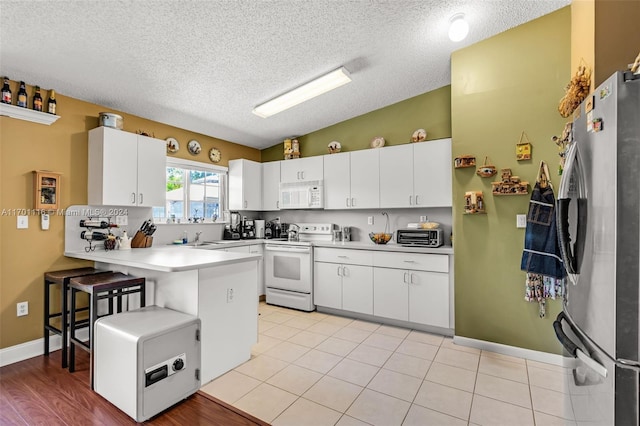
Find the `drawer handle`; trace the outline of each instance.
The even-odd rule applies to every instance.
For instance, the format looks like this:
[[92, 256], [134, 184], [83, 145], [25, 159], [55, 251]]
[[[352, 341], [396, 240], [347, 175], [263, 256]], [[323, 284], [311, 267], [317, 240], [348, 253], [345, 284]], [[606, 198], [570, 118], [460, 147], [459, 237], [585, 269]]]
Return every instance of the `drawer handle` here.
[[417, 263], [416, 261], [412, 260], [404, 260], [405, 263]]
[[345, 259], [349, 257], [345, 255], [339, 255], [336, 257], [341, 258], [345, 258]]

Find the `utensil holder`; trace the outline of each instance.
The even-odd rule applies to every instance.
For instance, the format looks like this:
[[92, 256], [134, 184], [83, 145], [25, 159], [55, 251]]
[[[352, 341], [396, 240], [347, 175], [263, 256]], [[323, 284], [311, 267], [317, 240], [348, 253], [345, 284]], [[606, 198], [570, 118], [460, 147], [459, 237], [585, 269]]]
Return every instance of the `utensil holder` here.
[[153, 238], [152, 236], [148, 236], [143, 233], [144, 232], [138, 231], [137, 231], [131, 242], [131, 247], [134, 248], [147, 248], [152, 246]]

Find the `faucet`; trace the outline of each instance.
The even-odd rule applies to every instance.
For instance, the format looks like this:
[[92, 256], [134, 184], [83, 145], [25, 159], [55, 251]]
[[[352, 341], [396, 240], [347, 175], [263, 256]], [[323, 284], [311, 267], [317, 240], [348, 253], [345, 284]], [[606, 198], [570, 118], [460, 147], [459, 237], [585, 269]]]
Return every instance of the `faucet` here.
[[202, 232], [196, 232], [195, 234], [194, 245], [197, 246], [199, 245], [200, 240], [200, 236]]

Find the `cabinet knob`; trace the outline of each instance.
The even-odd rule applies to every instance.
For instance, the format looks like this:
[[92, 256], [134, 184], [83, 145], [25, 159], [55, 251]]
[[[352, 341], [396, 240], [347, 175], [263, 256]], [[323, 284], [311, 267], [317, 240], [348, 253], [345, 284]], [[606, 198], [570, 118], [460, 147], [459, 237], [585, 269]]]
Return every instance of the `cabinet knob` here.
[[413, 205], [412, 199], [413, 201], [413, 197], [411, 194], [409, 197], [409, 205]]
[[403, 282], [408, 284], [409, 283], [408, 281], [408, 277], [409, 273], [408, 272], [404, 272], [403, 278]]
[[143, 204], [143, 195], [141, 192], [139, 195], [139, 204]]
[[417, 195], [415, 195], [415, 205], [419, 205], [420, 204], [419, 201], [419, 196]]
[[134, 204], [136, 203], [136, 196], [135, 192], [132, 192], [131, 195], [131, 203]]

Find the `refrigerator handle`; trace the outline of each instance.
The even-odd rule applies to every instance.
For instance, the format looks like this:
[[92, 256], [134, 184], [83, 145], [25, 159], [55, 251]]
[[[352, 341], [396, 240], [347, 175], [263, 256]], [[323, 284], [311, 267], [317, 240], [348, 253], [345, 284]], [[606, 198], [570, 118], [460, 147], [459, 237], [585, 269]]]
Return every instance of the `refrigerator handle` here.
[[[562, 320], [567, 320], [565, 313], [563, 311], [558, 314], [556, 319], [553, 323], [553, 327], [556, 334], [557, 338], [563, 346], [574, 358], [578, 358], [586, 365], [598, 374], [604, 378], [607, 378], [608, 372], [606, 368], [583, 351], [565, 334], [562, 328]], [[570, 327], [573, 329], [571, 322], [567, 321]]]
[[[559, 242], [565, 268], [569, 274], [579, 274], [583, 256], [586, 238], [587, 212], [587, 203], [584, 179], [578, 160], [577, 141], [574, 141], [569, 148], [566, 158], [566, 167], [561, 182], [558, 194], [557, 207], [557, 226]], [[569, 209], [571, 200], [570, 192], [575, 191], [577, 195], [577, 213], [576, 240], [572, 248], [571, 241], [571, 236], [569, 230]], [[573, 177], [576, 181], [571, 181]]]

